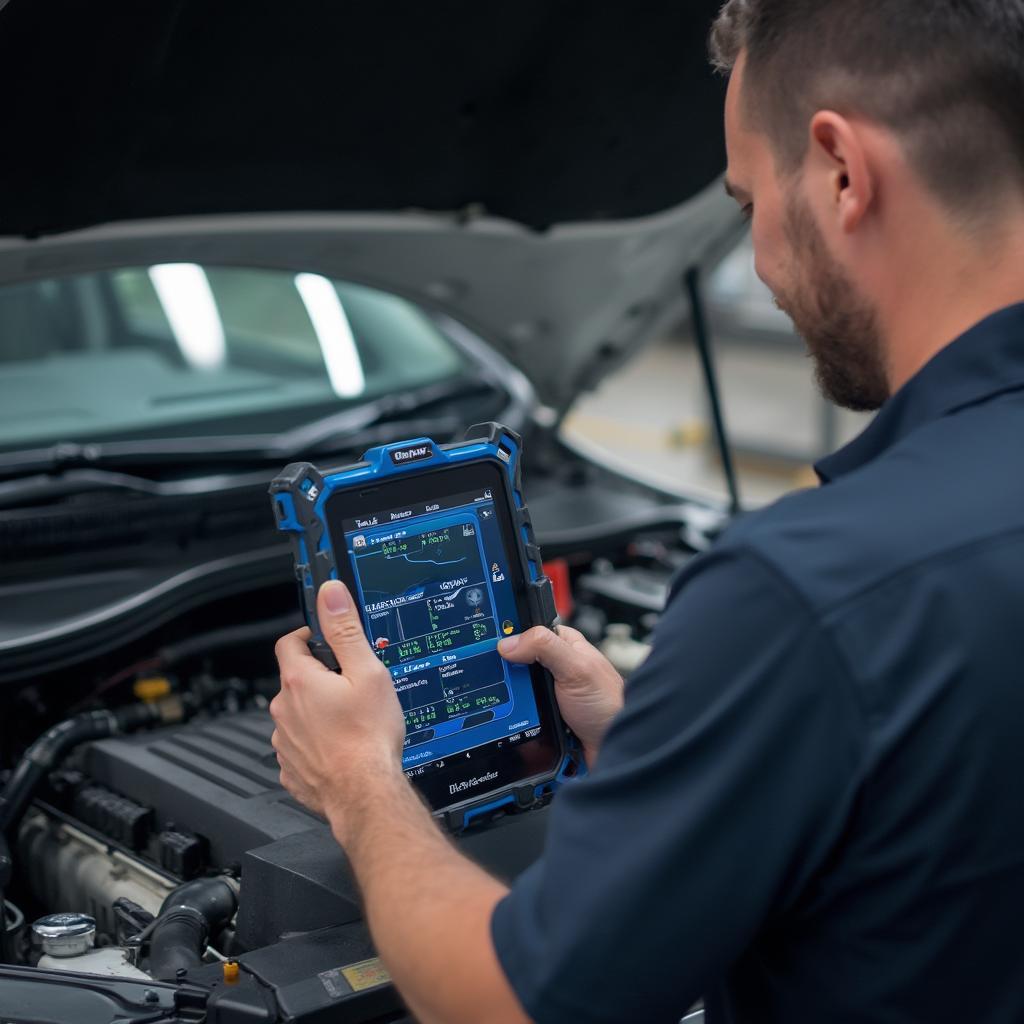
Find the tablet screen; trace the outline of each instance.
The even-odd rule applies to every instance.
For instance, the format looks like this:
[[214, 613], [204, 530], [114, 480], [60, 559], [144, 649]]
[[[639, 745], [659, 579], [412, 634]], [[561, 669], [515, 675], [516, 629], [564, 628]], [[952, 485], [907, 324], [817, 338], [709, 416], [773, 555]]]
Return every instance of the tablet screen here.
[[333, 541], [347, 554], [348, 582], [353, 589], [372, 648], [390, 672], [407, 722], [403, 766], [414, 780], [438, 772], [449, 776], [448, 785], [431, 784], [435, 803], [453, 803], [544, 770], [552, 750], [548, 688], [531, 667], [506, 663], [496, 651], [498, 640], [523, 630], [525, 578], [515, 543], [502, 469], [490, 464], [475, 465], [425, 474], [334, 496], [327, 508]]

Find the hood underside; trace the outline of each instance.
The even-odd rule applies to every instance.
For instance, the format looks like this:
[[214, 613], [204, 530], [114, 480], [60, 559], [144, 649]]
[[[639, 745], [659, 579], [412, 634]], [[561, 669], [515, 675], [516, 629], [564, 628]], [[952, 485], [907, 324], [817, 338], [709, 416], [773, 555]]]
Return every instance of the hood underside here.
[[386, 289], [452, 316], [482, 336], [531, 378], [541, 401], [560, 412], [682, 312], [682, 274], [721, 255], [742, 221], [717, 183], [725, 165], [722, 131], [722, 84], [708, 68], [705, 39], [719, 0], [627, 4], [539, 0], [515, 4], [344, 3], [337, 0], [297, 0], [285, 5], [257, 0], [105, 0], [0, 0], [0, 78], [5, 156], [0, 162], [0, 283], [130, 265], [178, 262], [310, 270]]
[[209, 214], [300, 211], [474, 211], [540, 229], [559, 223], [642, 217], [677, 206], [698, 193], [723, 171], [722, 86], [707, 65], [705, 39], [719, 0], [673, 0], [636, 4], [535, 0], [505, 5], [461, 0], [452, 3], [231, 0], [103, 0], [0, 0], [0, 81], [5, 158], [0, 163], [0, 235], [36, 236], [116, 221]]
[[518, 225], [486, 218], [468, 223], [437, 215], [255, 215], [167, 220], [105, 226], [32, 241], [0, 238], [0, 281], [21, 281], [103, 269], [194, 261], [201, 264], [306, 270], [399, 294], [465, 325], [503, 354], [531, 380], [540, 401], [560, 413], [651, 338], [677, 321], [684, 309], [683, 275], [689, 267], [713, 261], [741, 221], [723, 190], [714, 185], [678, 209], [636, 222], [563, 226], [539, 235]]

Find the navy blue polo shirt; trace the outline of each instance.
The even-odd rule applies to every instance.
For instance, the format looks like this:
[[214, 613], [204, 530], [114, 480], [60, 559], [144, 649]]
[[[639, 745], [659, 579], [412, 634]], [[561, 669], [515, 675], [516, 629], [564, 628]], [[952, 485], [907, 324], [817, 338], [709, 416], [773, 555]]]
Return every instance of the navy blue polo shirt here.
[[701, 995], [711, 1022], [852, 1022], [1024, 1022], [1024, 304], [996, 313], [943, 350], [890, 401], [862, 436], [818, 467], [825, 486], [795, 495], [740, 521], [677, 579], [648, 661], [627, 686], [625, 708], [612, 725], [593, 773], [563, 789], [552, 809], [546, 852], [496, 908], [491, 928], [500, 961], [526, 1009], [538, 1024], [675, 1023]]

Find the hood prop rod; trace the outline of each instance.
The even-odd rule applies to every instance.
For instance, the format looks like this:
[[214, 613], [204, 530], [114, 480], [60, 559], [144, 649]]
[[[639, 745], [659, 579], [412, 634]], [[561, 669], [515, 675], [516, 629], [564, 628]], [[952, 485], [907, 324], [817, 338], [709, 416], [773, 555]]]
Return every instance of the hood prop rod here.
[[707, 392], [715, 437], [728, 491], [730, 514], [734, 516], [739, 515], [742, 510], [731, 445], [729, 441], [722, 409], [718, 377], [713, 357], [711, 338], [706, 316], [699, 268], [693, 266], [685, 273], [684, 286], [689, 300], [694, 337], [701, 362], [705, 385]]

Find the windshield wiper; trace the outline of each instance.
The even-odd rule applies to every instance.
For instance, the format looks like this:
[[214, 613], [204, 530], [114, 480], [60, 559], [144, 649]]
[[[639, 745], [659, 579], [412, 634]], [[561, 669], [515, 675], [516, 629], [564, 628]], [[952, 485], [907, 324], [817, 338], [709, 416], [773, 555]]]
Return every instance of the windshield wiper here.
[[37, 501], [50, 502], [63, 497], [94, 491], [121, 491], [156, 497], [179, 497], [223, 492], [229, 489], [256, 486], [267, 480], [267, 472], [226, 475], [209, 475], [169, 481], [155, 481], [142, 477], [100, 469], [72, 469], [58, 475], [34, 474], [0, 482], [0, 510]]
[[[51, 501], [60, 497], [92, 491], [117, 490], [157, 497], [179, 497], [212, 493], [266, 484], [270, 473], [295, 456], [268, 448], [255, 453], [232, 450], [228, 455], [273, 464], [261, 471], [211, 474], [163, 481], [103, 468], [69, 467], [58, 473], [38, 473], [0, 481], [0, 509], [37, 500]], [[343, 446], [332, 445], [325, 447], [325, 454], [355, 458], [368, 448], [405, 436], [446, 436], [454, 433], [461, 424], [454, 416], [396, 420], [348, 435]], [[166, 461], [180, 464], [196, 460], [178, 456], [172, 457], [164, 451]], [[204, 462], [217, 455], [226, 455], [208, 447], [201, 457]], [[306, 447], [300, 454], [313, 456], [312, 450]]]
[[[402, 395], [391, 395], [277, 434], [208, 436], [85, 443], [60, 443], [42, 448], [0, 453], [0, 479], [33, 474], [68, 474], [72, 471], [109, 469], [121, 466], [175, 466], [235, 459], [247, 462], [271, 463], [351, 452], [405, 436], [452, 435], [464, 424], [453, 414], [428, 415], [425, 408], [453, 398], [479, 395], [481, 384], [476, 380], [470, 385], [464, 380], [435, 385]], [[111, 474], [111, 486], [128, 486], [132, 478]], [[145, 481], [145, 485], [156, 486], [153, 481]]]

